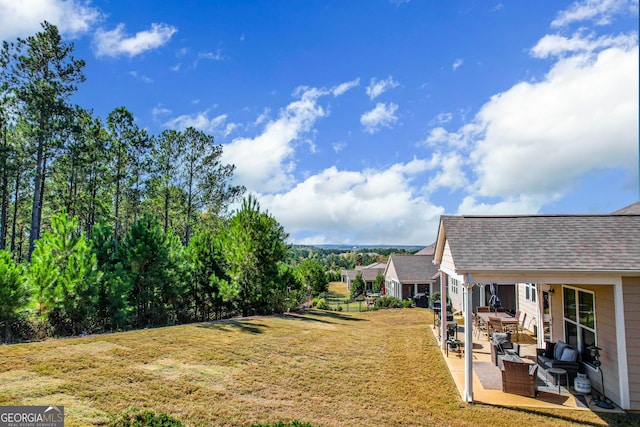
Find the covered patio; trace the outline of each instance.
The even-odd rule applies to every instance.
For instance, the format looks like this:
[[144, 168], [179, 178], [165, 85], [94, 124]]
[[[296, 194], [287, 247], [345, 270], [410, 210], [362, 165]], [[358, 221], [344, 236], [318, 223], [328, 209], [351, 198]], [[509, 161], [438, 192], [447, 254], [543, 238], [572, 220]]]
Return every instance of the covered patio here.
[[[533, 348], [546, 348], [545, 338], [553, 343], [568, 344], [578, 356], [579, 369], [589, 378], [593, 391], [603, 394], [602, 400], [624, 410], [639, 410], [640, 394], [635, 367], [639, 359], [637, 354], [626, 350], [638, 346], [637, 307], [640, 296], [640, 214], [636, 211], [606, 215], [451, 216], [441, 216], [433, 263], [440, 264], [441, 282], [453, 284], [452, 293], [461, 295], [464, 321], [464, 356], [451, 364], [452, 374], [459, 385], [462, 380], [462, 399], [468, 403], [488, 400], [496, 405], [506, 398], [488, 395], [477, 374], [480, 351], [473, 339], [473, 289], [482, 285], [499, 284], [534, 284], [538, 303], [535, 330], [537, 334]], [[576, 373], [562, 381], [571, 388]], [[441, 299], [446, 300], [449, 289], [443, 285]], [[445, 322], [443, 318], [439, 335], [446, 336]], [[441, 347], [446, 355], [446, 344], [441, 340]], [[566, 360], [557, 355], [553, 354], [553, 360]], [[506, 401], [522, 400], [515, 396]], [[556, 368], [547, 366], [547, 373]], [[543, 309], [543, 301], [549, 304]]]
[[[502, 377], [500, 369], [491, 361], [490, 343], [485, 334], [473, 335], [473, 403], [506, 406], [557, 409], [590, 410], [621, 413], [625, 412], [618, 408], [607, 410], [594, 405], [590, 396], [584, 396], [563, 385], [558, 390], [558, 385], [554, 384], [547, 378], [541, 369], [537, 374], [537, 397], [527, 397], [502, 391]], [[465, 395], [465, 370], [464, 345], [463, 341], [460, 351], [456, 352], [441, 348], [441, 352], [462, 399]], [[534, 363], [536, 351], [536, 344], [535, 337], [523, 333], [520, 339], [520, 356]], [[438, 327], [430, 328], [436, 340], [441, 341]], [[458, 325], [458, 338], [464, 337], [464, 326]]]

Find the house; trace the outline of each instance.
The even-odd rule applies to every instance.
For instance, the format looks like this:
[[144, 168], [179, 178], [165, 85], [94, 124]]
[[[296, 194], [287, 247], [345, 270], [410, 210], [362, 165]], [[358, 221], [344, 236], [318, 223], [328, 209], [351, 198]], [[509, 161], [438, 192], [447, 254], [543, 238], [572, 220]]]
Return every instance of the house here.
[[374, 283], [378, 274], [383, 274], [387, 264], [383, 262], [377, 262], [366, 266], [358, 266], [352, 270], [342, 270], [341, 274], [342, 282], [347, 284], [349, 292], [351, 288], [351, 283], [355, 280], [357, 273], [361, 271], [365, 282], [365, 292], [372, 292]]
[[[433, 262], [439, 263], [443, 280], [454, 279], [463, 295], [463, 309], [465, 316], [465, 401], [473, 401], [471, 304], [467, 304], [475, 288], [490, 285], [532, 284], [528, 290], [536, 292], [535, 301], [530, 298], [529, 303], [537, 304], [535, 312], [538, 347], [544, 347], [546, 317], [548, 338], [553, 341], [562, 340], [574, 346], [580, 354], [583, 368], [596, 391], [603, 391], [617, 405], [626, 410], [640, 411], [640, 273], [640, 202], [608, 215], [530, 215], [508, 216], [441, 216]], [[591, 344], [599, 346], [601, 366], [597, 367], [588, 348]]]
[[386, 268], [384, 272], [386, 294], [401, 299], [410, 299], [420, 292], [429, 295], [438, 290], [438, 270], [437, 266], [433, 264], [433, 253], [426, 255], [390, 255]]

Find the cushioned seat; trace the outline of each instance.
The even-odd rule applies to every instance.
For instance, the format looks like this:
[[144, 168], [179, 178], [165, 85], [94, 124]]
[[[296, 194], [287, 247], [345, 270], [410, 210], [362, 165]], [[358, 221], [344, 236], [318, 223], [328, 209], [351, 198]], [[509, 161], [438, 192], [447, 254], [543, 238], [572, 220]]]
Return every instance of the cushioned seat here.
[[549, 342], [545, 342], [547, 348], [543, 349], [537, 349], [537, 361], [541, 368], [545, 369], [554, 368], [561, 368], [566, 370], [568, 375], [569, 383], [571, 383], [576, 377], [580, 367], [579, 355], [577, 351], [566, 343], [562, 341], [558, 341], [555, 343]]
[[497, 366], [498, 362], [498, 355], [502, 355], [506, 354], [508, 350], [518, 355], [520, 351], [520, 347], [518, 343], [511, 343], [511, 333], [495, 332], [492, 334], [491, 347], [491, 359], [493, 363]]

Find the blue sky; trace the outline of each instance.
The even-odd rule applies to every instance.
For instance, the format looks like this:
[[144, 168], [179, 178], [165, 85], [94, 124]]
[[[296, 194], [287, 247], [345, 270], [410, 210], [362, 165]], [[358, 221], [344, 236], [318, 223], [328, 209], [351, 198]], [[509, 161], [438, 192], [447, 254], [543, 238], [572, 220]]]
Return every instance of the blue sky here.
[[411, 0], [325, 1], [158, 1], [0, 0], [0, 40], [11, 40], [36, 33], [43, 19], [58, 25], [66, 40], [74, 42], [76, 57], [86, 59], [85, 80], [73, 100], [102, 118], [122, 104], [134, 113], [138, 124], [156, 135], [165, 129], [193, 126], [214, 135], [216, 142], [224, 146], [224, 161], [237, 165], [235, 181], [246, 186], [289, 232], [293, 243], [396, 244], [428, 244], [434, 241], [440, 214], [608, 213], [638, 200], [638, 79], [638, 1], [620, 0], [441, 1]]

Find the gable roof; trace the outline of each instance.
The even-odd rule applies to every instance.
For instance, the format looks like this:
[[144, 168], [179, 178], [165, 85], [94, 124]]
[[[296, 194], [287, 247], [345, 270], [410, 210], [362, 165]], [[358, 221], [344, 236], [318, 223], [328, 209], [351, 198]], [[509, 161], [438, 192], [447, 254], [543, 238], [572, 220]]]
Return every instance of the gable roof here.
[[435, 251], [436, 245], [436, 241], [428, 246], [416, 252], [414, 255], [420, 255], [433, 256]]
[[441, 262], [445, 239], [449, 245], [457, 271], [526, 270], [567, 271], [640, 272], [640, 215], [532, 215], [528, 216], [442, 216], [438, 233], [436, 261]]
[[636, 214], [640, 214], [640, 201], [637, 202], [630, 205], [620, 209], [612, 213], [612, 215], [621, 215]]
[[389, 263], [393, 263], [397, 275], [400, 282], [418, 283], [431, 282], [433, 276], [437, 273], [438, 267], [432, 263], [432, 256], [416, 255], [391, 255], [389, 259]]

